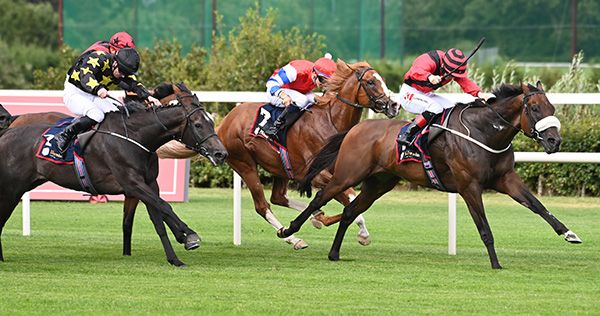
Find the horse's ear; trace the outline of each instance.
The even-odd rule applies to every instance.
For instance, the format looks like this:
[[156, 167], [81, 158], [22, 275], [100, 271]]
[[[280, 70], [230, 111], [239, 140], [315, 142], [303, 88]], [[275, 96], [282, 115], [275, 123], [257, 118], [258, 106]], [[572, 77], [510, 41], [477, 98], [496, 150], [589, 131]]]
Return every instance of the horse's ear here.
[[529, 90], [528, 84], [521, 82], [521, 88], [524, 94], [525, 94], [529, 93], [530, 89]]
[[540, 80], [538, 80], [536, 84], [536, 86], [540, 91], [544, 91], [542, 84]]

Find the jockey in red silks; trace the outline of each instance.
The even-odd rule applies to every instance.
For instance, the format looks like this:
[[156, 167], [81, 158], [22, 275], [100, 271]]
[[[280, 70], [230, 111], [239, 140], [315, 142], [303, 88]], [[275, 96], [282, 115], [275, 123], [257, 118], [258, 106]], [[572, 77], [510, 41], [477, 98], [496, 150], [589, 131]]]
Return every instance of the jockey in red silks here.
[[453, 81], [457, 82], [465, 93], [487, 100], [491, 95], [483, 94], [479, 86], [467, 77], [467, 63], [461, 65], [466, 59], [462, 51], [458, 49], [452, 48], [447, 51], [433, 50], [419, 56], [415, 59], [411, 67], [404, 77], [404, 83], [401, 88], [397, 101], [408, 112], [419, 114], [408, 127], [397, 139], [399, 146], [406, 146], [410, 145], [414, 137], [422, 128], [426, 126], [435, 115], [441, 113], [444, 109], [454, 107], [455, 103], [433, 92], [435, 90]]
[[81, 55], [83, 55], [91, 51], [102, 51], [106, 53], [112, 54], [116, 54], [120, 49], [125, 48], [136, 48], [135, 43], [131, 35], [126, 32], [118, 32], [111, 37], [109, 41], [100, 41], [96, 42], [86, 49]]
[[281, 129], [285, 126], [290, 126], [300, 117], [304, 110], [315, 102], [313, 90], [318, 87], [321, 87], [323, 83], [333, 75], [336, 69], [336, 63], [331, 59], [331, 55], [328, 53], [323, 57], [314, 62], [306, 60], [294, 60], [282, 67], [276, 70], [266, 83], [267, 91], [270, 103], [278, 107], [284, 107], [286, 108], [277, 119], [272, 128], [265, 130], [266, 134], [272, 137]]

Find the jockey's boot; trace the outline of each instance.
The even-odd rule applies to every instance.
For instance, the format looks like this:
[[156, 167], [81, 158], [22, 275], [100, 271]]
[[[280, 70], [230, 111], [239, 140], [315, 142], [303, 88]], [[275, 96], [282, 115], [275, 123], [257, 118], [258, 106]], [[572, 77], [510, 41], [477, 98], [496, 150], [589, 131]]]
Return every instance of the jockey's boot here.
[[58, 150], [64, 155], [74, 138], [80, 133], [86, 131], [98, 122], [86, 116], [78, 118], [74, 119], [71, 124], [66, 127], [63, 131], [55, 136]]
[[296, 121], [297, 121], [304, 111], [303, 111], [298, 107], [294, 105], [289, 105], [291, 106], [287, 106], [274, 123], [272, 127], [266, 130], [265, 129], [265, 134], [272, 138], [281, 130], [290, 126]]
[[399, 147], [405, 146], [407, 147], [411, 145], [417, 133], [424, 127], [428, 125], [431, 120], [436, 114], [432, 112], [426, 111], [418, 116], [413, 120], [405, 131], [398, 136], [397, 141]]

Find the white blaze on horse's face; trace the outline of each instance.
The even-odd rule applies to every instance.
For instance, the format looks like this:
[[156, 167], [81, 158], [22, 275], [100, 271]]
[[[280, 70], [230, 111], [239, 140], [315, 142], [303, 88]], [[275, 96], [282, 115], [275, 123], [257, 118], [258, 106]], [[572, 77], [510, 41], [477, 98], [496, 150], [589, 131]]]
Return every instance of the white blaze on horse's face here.
[[388, 88], [383, 79], [379, 74], [380, 73], [375, 72], [374, 77], [378, 80], [379, 80], [384, 91], [384, 93], [387, 97], [391, 98], [392, 97], [392, 93]]

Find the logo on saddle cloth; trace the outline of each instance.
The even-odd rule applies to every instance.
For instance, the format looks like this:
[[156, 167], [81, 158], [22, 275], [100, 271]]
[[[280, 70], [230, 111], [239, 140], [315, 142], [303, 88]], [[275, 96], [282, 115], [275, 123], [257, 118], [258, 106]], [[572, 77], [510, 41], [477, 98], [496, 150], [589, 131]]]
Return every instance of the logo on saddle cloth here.
[[[431, 132], [429, 126], [428, 126], [415, 136], [413, 143], [403, 151], [396, 141], [396, 161], [399, 164], [409, 161], [422, 163], [429, 181], [432, 186], [438, 190], [445, 191], [445, 189], [438, 176], [431, 160], [429, 146], [430, 138], [432, 142], [439, 134]], [[447, 125], [447, 119], [450, 115], [453, 109], [454, 108], [447, 109], [433, 119], [431, 124], [436, 123], [443, 125]], [[408, 128], [408, 123], [400, 129], [399, 134]]]
[[249, 134], [254, 137], [260, 137], [266, 139], [274, 150], [278, 152], [281, 158], [284, 169], [287, 175], [290, 179], [294, 179], [292, 168], [287, 149], [287, 128], [279, 131], [276, 136], [277, 139], [273, 139], [267, 136], [263, 131], [272, 127], [285, 108], [276, 107], [269, 103], [268, 103], [258, 108], [257, 112]]
[[75, 118], [69, 117], [60, 120], [53, 126], [48, 129], [41, 135], [42, 140], [36, 153], [36, 157], [57, 164], [61, 164], [74, 165], [74, 168], [80, 183], [84, 191], [97, 195], [98, 194], [92, 185], [90, 178], [86, 169], [84, 160], [81, 148], [77, 139], [68, 148], [63, 156], [58, 149], [56, 138], [55, 136], [65, 129]]

